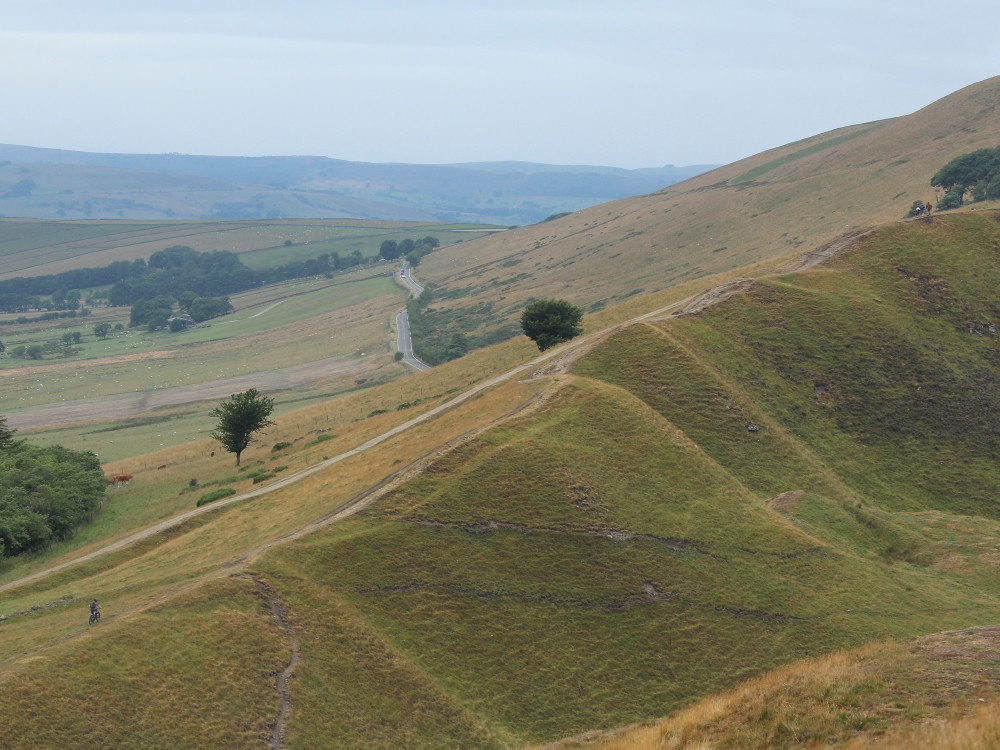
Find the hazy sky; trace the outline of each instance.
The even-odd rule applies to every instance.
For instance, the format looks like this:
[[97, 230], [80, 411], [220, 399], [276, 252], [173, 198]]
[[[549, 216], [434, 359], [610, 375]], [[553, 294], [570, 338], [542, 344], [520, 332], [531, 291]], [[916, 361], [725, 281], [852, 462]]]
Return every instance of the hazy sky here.
[[994, 1], [862, 0], [752, 2], [748, 0], [468, 0], [347, 2], [312, 0], [55, 0], [40, 3], [2, 1], [0, 19], [0, 143], [103, 152], [244, 155], [319, 155], [359, 161], [429, 163], [516, 160], [629, 167], [724, 163], [841, 126], [908, 114], [966, 85], [1000, 74], [1000, 46]]

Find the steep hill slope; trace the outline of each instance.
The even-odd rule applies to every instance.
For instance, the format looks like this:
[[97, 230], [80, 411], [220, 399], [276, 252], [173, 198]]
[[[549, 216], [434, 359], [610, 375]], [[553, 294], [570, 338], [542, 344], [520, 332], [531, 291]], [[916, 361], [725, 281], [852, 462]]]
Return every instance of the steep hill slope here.
[[[356, 471], [340, 465], [314, 476], [307, 492], [281, 491], [268, 498], [227, 508], [123, 556], [6, 593], [18, 609], [2, 626], [8, 641], [0, 657], [0, 732], [15, 748], [51, 745], [81, 728], [111, 744], [193, 745], [206, 740], [243, 747], [264, 741], [279, 714], [281, 696], [267, 678], [297, 654], [282, 747], [515, 746], [666, 714], [693, 699], [794, 659], [887, 637], [902, 638], [998, 621], [1000, 582], [995, 562], [998, 531], [995, 374], [1000, 353], [997, 256], [1000, 222], [992, 212], [975, 212], [886, 226], [813, 269], [754, 282], [702, 312], [635, 323], [590, 342], [570, 370], [545, 367], [517, 387], [541, 394], [525, 409], [430, 456], [424, 468], [356, 516], [247, 560], [243, 554], [275, 527], [318, 513], [316, 502], [358, 492]], [[126, 611], [83, 637], [66, 604], [94, 589]], [[404, 436], [368, 463], [404, 461], [473, 414], [457, 410], [435, 430]], [[91, 713], [87, 672], [97, 662], [116, 676], [100, 685], [101, 712]], [[218, 706], [184, 703], [176, 694], [191, 689], [219, 697]], [[506, 390], [467, 403], [466, 409], [500, 409]], [[147, 640], [146, 632], [183, 634]], [[245, 694], [243, 711], [229, 700]]]
[[752, 275], [757, 264], [768, 266], [878, 224], [902, 218], [916, 198], [938, 203], [928, 180], [953, 157], [975, 149], [1000, 145], [1000, 76], [968, 87], [908, 116], [838, 129], [722, 167], [651, 195], [611, 202], [545, 223], [451, 248], [426, 259], [418, 271], [433, 293], [437, 325], [467, 332], [509, 328], [529, 298], [563, 297], [590, 311], [643, 292], [651, 293], [685, 281], [713, 276]]

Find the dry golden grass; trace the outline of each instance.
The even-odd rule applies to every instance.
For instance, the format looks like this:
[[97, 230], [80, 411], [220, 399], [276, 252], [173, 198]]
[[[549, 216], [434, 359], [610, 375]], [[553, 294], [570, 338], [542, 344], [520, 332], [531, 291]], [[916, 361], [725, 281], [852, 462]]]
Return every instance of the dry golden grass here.
[[[0, 649], [0, 661], [76, 630], [79, 616], [72, 605], [88, 600], [93, 592], [103, 592], [108, 616], [142, 609], [182, 584], [207, 576], [224, 575], [277, 542], [298, 534], [353, 498], [364, 493], [455, 438], [478, 431], [534, 397], [545, 385], [545, 381], [507, 382], [356, 456], [350, 457], [289, 486], [250, 500], [216, 508], [205, 506], [203, 517], [127, 550], [74, 567], [54, 577], [50, 587], [44, 581], [3, 593], [5, 613], [58, 601], [41, 615], [12, 618], [4, 623], [4, 641]], [[37, 570], [77, 559], [158, 520], [193, 508], [197, 493], [176, 494], [166, 488], [184, 486], [185, 478], [211, 463], [216, 473], [232, 459], [226, 454], [209, 457], [209, 442], [187, 445], [167, 449], [147, 458], [165, 463], [167, 468], [137, 474], [134, 488], [119, 490], [115, 500], [124, 504], [143, 481], [152, 482], [145, 495], [155, 505], [119, 515], [119, 522], [82, 546], [68, 543], [32, 563], [16, 565], [4, 572], [8, 581]], [[420, 409], [394, 410], [370, 419], [361, 419], [363, 410], [385, 398], [390, 385], [299, 411], [268, 435], [268, 439], [298, 441], [321, 428], [337, 431], [336, 437], [279, 459], [291, 472], [352, 449], [418, 413]], [[413, 376], [407, 392], [428, 397], [426, 408], [442, 402], [441, 383], [454, 383], [471, 362], [459, 362], [450, 377], [446, 367]], [[244, 465], [275, 464], [265, 444], [244, 453]], [[248, 479], [238, 489], [251, 490]]]
[[653, 292], [695, 279], [726, 273], [754, 275], [753, 266], [776, 264], [827, 243], [848, 231], [902, 219], [915, 199], [938, 201], [928, 180], [943, 165], [960, 154], [1000, 143], [1000, 123], [992, 112], [1000, 101], [1000, 76], [964, 89], [906, 117], [842, 128], [759, 154], [649, 195], [610, 202], [554, 220], [450, 247], [426, 257], [416, 272], [421, 281], [465, 296], [434, 299], [433, 307], [449, 309], [493, 301], [496, 317], [513, 319], [527, 298], [563, 297], [586, 309], [601, 304], [610, 305], [640, 291]]
[[544, 746], [548, 750], [587, 748], [594, 750], [706, 750], [718, 748], [750, 749], [820, 747], [908, 749], [917, 747], [953, 750], [997, 747], [1000, 736], [1000, 660], [996, 648], [1000, 640], [1000, 629], [992, 627], [937, 634], [903, 644], [885, 642], [830, 654], [783, 667], [746, 682], [726, 693], [708, 697], [660, 721], [622, 729], [591, 733]]

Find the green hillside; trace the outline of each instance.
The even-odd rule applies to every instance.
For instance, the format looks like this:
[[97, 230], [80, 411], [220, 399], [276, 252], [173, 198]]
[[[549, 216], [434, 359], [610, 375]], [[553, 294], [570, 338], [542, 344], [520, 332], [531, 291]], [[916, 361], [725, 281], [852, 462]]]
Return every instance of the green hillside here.
[[[13, 748], [47, 746], [85, 726], [86, 734], [117, 746], [220, 744], [252, 747], [264, 742], [280, 706], [272, 675], [297, 651], [283, 747], [514, 747], [666, 714], [698, 697], [792, 660], [886, 637], [901, 638], [997, 621], [1000, 582], [992, 556], [1000, 520], [996, 506], [995, 394], [989, 381], [1000, 349], [995, 264], [1000, 228], [997, 214], [977, 211], [883, 227], [820, 267], [764, 280], [701, 312], [633, 324], [598, 341], [567, 372], [536, 376], [549, 384], [535, 405], [456, 445], [354, 518], [273, 548], [236, 577], [206, 556], [208, 540], [235, 533], [257, 504], [223, 509], [215, 519], [163, 540], [140, 565], [125, 564], [30, 586], [17, 601], [53, 601], [120, 579], [109, 595], [134, 598], [154, 568], [158, 588], [172, 577], [194, 587], [74, 636], [64, 605], [18, 615], [2, 625], [23, 644], [2, 663], [0, 729]], [[100, 688], [102, 711], [90, 710], [89, 672], [108, 673]], [[177, 704], [180, 689], [219, 697]], [[282, 604], [283, 620], [265, 616], [275, 600]], [[347, 470], [329, 470], [329, 494]], [[228, 576], [198, 584], [211, 570]], [[245, 694], [246, 710], [227, 703]]]

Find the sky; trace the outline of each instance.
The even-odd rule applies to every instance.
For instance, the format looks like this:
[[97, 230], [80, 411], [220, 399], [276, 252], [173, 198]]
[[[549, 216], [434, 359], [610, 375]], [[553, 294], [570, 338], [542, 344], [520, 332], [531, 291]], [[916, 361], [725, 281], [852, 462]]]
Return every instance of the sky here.
[[365, 162], [446, 163], [510, 160], [625, 167], [728, 163], [838, 127], [909, 114], [957, 90], [1000, 73], [1000, 43], [993, 0], [946, 3], [939, 0], [773, 0], [765, 4], [748, 0], [469, 0], [340, 2], [333, 0], [50, 0], [41, 4], [0, 0], [0, 143], [97, 152], [238, 155], [314, 155]]

